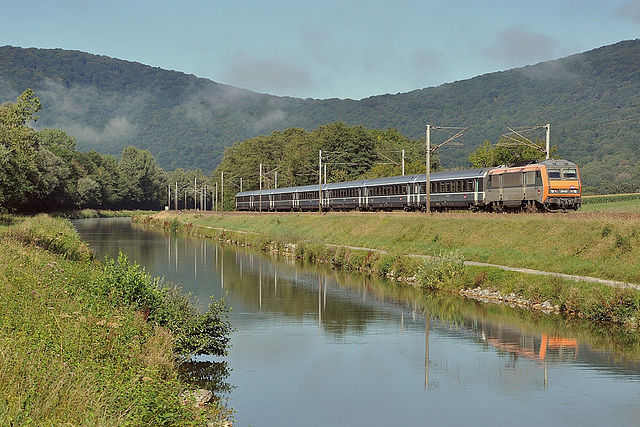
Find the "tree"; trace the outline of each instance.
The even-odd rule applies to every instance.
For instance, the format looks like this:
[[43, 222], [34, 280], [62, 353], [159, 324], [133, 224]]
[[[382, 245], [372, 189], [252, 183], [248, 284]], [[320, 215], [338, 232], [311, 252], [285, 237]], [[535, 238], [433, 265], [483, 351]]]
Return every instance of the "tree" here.
[[[476, 151], [469, 154], [469, 162], [473, 167], [480, 168], [512, 164], [516, 162], [527, 161], [537, 161], [546, 158], [546, 143], [537, 141], [533, 144], [520, 138], [514, 140], [503, 137], [494, 147], [489, 141], [485, 141], [483, 146], [477, 148]], [[553, 145], [550, 149], [550, 156], [553, 156], [557, 151], [557, 146]]]
[[13, 210], [25, 205], [34, 187], [32, 180], [37, 179], [38, 173], [35, 154], [37, 149], [37, 141], [35, 137], [35, 130], [28, 125], [30, 121], [35, 121], [39, 118], [34, 114], [42, 108], [39, 100], [31, 89], [26, 89], [17, 99], [16, 103], [5, 103], [0, 106], [0, 156], [0, 209]]
[[377, 155], [375, 149], [375, 138], [365, 127], [361, 125], [353, 127], [348, 127], [344, 122], [336, 122], [336, 123], [318, 128], [315, 132], [318, 132], [322, 150], [327, 153], [327, 162], [329, 165], [334, 164], [336, 168], [346, 170], [349, 180], [354, 180], [371, 168], [375, 162]]
[[37, 133], [37, 139], [40, 146], [55, 152], [62, 150], [76, 151], [76, 140], [74, 136], [69, 135], [62, 130], [45, 128]]
[[95, 181], [89, 177], [83, 177], [78, 180], [77, 186], [77, 190], [79, 197], [78, 204], [79, 202], [80, 207], [90, 207], [99, 206], [102, 198], [101, 190], [101, 186]]
[[491, 146], [491, 142], [485, 139], [483, 146], [477, 148], [476, 151], [469, 154], [469, 161], [472, 166], [476, 168], [482, 168], [486, 167], [497, 166], [494, 159], [495, 155], [495, 148]]
[[124, 149], [118, 166], [119, 170], [123, 177], [131, 186], [131, 191], [129, 195], [129, 206], [147, 209], [157, 209], [161, 207], [166, 193], [166, 178], [163, 172], [156, 164], [155, 160], [149, 151], [139, 149], [131, 146]]

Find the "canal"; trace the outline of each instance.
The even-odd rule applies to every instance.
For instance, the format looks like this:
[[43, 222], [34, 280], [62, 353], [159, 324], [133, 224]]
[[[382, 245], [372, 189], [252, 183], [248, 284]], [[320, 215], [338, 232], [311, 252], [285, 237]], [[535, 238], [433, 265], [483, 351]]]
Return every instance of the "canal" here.
[[151, 274], [180, 285], [206, 306], [210, 296], [225, 297], [236, 332], [231, 336], [230, 356], [200, 360], [225, 361], [229, 369], [227, 403], [235, 410], [235, 426], [279, 426], [504, 425], [640, 425], [640, 341], [637, 331], [492, 304], [488, 304], [444, 294], [428, 293], [380, 279], [344, 274], [331, 269], [264, 254], [253, 250], [146, 228], [124, 219], [89, 219], [73, 221], [76, 228], [98, 257], [116, 257], [120, 250]]

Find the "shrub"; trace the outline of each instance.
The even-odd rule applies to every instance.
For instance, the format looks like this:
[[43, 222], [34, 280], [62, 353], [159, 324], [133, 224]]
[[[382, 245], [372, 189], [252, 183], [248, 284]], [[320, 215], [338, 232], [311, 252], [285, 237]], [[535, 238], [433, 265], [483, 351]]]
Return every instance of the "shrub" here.
[[379, 275], [385, 276], [391, 272], [393, 268], [395, 261], [396, 263], [397, 256], [389, 255], [383, 255], [378, 261], [376, 265], [376, 270]]
[[475, 275], [474, 278], [473, 282], [476, 287], [480, 286], [481, 285], [486, 281], [487, 277], [487, 272], [484, 270]]
[[175, 339], [175, 350], [178, 355], [184, 357], [203, 354], [210, 354], [219, 356], [227, 354], [229, 337], [233, 329], [228, 320], [224, 299], [217, 301], [212, 298], [207, 313], [201, 313], [191, 301], [191, 295], [182, 293], [180, 287], [164, 285], [158, 278], [154, 279], [136, 264], [129, 264], [126, 255], [120, 253], [117, 260], [106, 258], [102, 279], [94, 285], [94, 290], [100, 295], [120, 305], [130, 306], [139, 311], [151, 322], [170, 330]]
[[465, 272], [464, 257], [457, 252], [440, 253], [437, 257], [433, 257], [425, 260], [423, 265], [418, 268], [416, 275], [418, 281], [424, 288], [431, 289], [443, 289], [447, 283], [451, 283], [454, 279], [462, 279]]

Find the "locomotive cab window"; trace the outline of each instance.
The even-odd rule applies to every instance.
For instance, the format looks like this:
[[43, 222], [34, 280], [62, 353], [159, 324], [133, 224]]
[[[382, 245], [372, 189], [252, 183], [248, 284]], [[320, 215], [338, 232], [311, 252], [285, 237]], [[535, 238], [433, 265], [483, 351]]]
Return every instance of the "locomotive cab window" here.
[[578, 178], [577, 174], [577, 170], [573, 168], [569, 168], [567, 169], [563, 169], [563, 178], [566, 179], [571, 179], [573, 180]]
[[548, 175], [549, 179], [561, 179], [561, 173], [560, 169], [548, 169]]

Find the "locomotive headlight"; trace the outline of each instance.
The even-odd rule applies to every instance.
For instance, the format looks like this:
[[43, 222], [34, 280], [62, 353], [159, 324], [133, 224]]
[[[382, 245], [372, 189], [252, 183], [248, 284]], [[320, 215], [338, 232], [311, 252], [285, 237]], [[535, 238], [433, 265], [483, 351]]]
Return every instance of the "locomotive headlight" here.
[[558, 190], [556, 189], [550, 189], [549, 192], [550, 194], [554, 194], [558, 193]]

